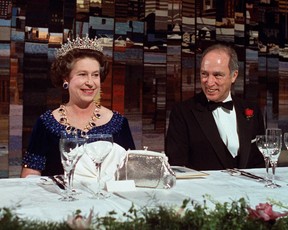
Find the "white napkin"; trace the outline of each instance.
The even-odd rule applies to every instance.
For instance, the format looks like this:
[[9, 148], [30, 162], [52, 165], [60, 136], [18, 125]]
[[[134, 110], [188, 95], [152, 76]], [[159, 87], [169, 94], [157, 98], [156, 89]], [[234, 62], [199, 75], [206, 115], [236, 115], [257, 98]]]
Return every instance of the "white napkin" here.
[[[102, 164], [101, 169], [101, 183], [113, 180], [115, 180], [115, 174], [116, 172], [118, 167], [122, 165], [127, 154], [125, 149], [116, 143], [113, 143], [113, 147], [112, 150], [105, 159]], [[85, 153], [84, 153], [78, 162], [75, 169], [74, 178], [77, 181], [93, 179], [95, 180], [98, 177], [96, 167], [95, 165], [89, 156]], [[91, 143], [86, 146], [86, 148], [95, 148], [94, 143]]]

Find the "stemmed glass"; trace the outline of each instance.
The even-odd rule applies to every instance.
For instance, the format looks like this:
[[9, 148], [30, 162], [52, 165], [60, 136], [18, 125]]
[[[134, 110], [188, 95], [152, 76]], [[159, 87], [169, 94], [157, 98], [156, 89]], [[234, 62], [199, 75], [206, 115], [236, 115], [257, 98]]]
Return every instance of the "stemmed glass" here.
[[265, 181], [265, 187], [269, 187], [270, 186], [269, 179], [269, 154], [267, 150], [267, 146], [266, 135], [257, 135], [256, 138], [256, 144], [259, 150], [262, 154], [264, 158], [265, 166], [266, 170]]
[[[282, 142], [279, 136], [277, 135], [266, 135], [267, 146], [267, 150], [269, 154], [269, 158], [272, 169], [272, 182], [269, 186], [269, 187], [274, 188], [280, 187], [275, 184], [275, 172], [277, 165], [278, 159], [281, 152], [281, 148]], [[282, 139], [282, 134], [281, 137]]]
[[85, 138], [71, 137], [64, 137], [62, 136], [59, 141], [59, 147], [61, 155], [61, 162], [63, 166], [64, 171], [67, 177], [68, 185], [67, 184], [66, 194], [59, 200], [66, 201], [71, 201], [76, 200], [75, 196], [73, 195], [72, 186], [73, 182], [75, 167], [77, 163], [80, 158], [84, 153], [84, 151], [86, 140]]
[[283, 138], [284, 144], [287, 150], [288, 150], [288, 132], [286, 132], [283, 134]]
[[286, 132], [283, 134], [283, 138], [284, 144], [287, 150], [288, 150], [288, 132]]
[[280, 152], [282, 148], [282, 130], [279, 128], [267, 128], [266, 131], [266, 135], [278, 136], [280, 141]]
[[102, 189], [101, 182], [101, 167], [103, 162], [110, 152], [112, 151], [113, 147], [113, 138], [112, 134], [94, 134], [92, 135], [88, 135], [87, 140], [87, 144], [85, 148], [86, 154], [88, 155], [95, 165], [97, 172], [97, 190], [95, 194], [92, 198], [97, 199], [104, 199], [108, 197], [109, 195], [108, 193], [103, 191]]

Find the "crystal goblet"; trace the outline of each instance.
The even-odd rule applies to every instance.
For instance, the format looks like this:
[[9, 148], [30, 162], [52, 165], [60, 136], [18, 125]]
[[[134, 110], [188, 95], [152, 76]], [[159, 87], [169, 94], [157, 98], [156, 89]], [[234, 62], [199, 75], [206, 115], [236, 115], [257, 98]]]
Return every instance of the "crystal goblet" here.
[[265, 166], [266, 170], [265, 181], [265, 186], [268, 187], [269, 187], [270, 184], [269, 179], [269, 165], [270, 163], [269, 158], [269, 154], [267, 148], [266, 135], [257, 135], [256, 138], [256, 146], [257, 146], [259, 150], [262, 154], [264, 158]]
[[61, 155], [61, 162], [63, 166], [64, 171], [67, 177], [67, 181], [68, 183], [65, 195], [61, 198], [60, 199], [60, 200], [67, 201], [72, 201], [77, 199], [73, 194], [72, 188], [73, 180], [73, 174], [77, 163], [80, 158], [84, 153], [85, 143], [86, 145], [86, 139], [84, 138], [72, 137], [61, 137], [59, 141], [59, 147]]
[[93, 135], [88, 135], [87, 140], [87, 144], [85, 148], [85, 151], [87, 155], [88, 155], [95, 165], [97, 172], [97, 190], [93, 197], [91, 198], [100, 199], [104, 199], [110, 196], [109, 195], [109, 194], [102, 189], [101, 182], [101, 167], [103, 162], [110, 152], [112, 151], [113, 147], [113, 138], [112, 134], [95, 134]]
[[272, 169], [272, 182], [269, 186], [269, 187], [274, 188], [280, 187], [275, 184], [275, 173], [279, 156], [281, 152], [281, 145], [282, 141], [281, 141], [279, 136], [277, 135], [266, 135], [267, 150], [269, 155], [269, 159]]
[[287, 150], [288, 150], [288, 132], [286, 132], [283, 134], [283, 138], [284, 144]]

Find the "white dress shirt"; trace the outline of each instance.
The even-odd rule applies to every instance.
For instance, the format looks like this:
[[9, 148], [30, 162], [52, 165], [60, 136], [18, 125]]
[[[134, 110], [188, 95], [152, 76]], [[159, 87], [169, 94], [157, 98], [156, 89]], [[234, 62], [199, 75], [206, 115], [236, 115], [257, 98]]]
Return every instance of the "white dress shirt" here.
[[[219, 107], [212, 112], [215, 121], [218, 128], [218, 130], [223, 141], [226, 146], [233, 157], [234, 158], [237, 156], [239, 147], [239, 139], [237, 129], [237, 121], [236, 114], [234, 106], [233, 105], [233, 110], [229, 110], [222, 107]], [[226, 102], [232, 100], [231, 94], [229, 93], [228, 97], [222, 102]]]

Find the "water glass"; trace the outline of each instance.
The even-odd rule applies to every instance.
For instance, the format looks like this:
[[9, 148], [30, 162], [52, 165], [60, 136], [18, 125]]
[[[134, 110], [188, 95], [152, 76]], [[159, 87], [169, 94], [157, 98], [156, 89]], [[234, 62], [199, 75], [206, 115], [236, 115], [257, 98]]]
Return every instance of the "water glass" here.
[[101, 168], [102, 164], [105, 159], [113, 149], [113, 138], [112, 134], [95, 134], [93, 135], [88, 135], [87, 142], [85, 149], [86, 154], [88, 155], [95, 165], [97, 172], [97, 189], [96, 193], [90, 198], [99, 199], [104, 199], [110, 196], [109, 195], [108, 193], [102, 190], [101, 181]]
[[265, 186], [268, 187], [269, 187], [270, 184], [269, 179], [269, 165], [270, 163], [269, 158], [269, 154], [267, 148], [267, 142], [266, 135], [257, 135], [256, 138], [256, 144], [259, 150], [262, 154], [264, 158], [265, 166], [266, 170], [265, 181]]
[[281, 152], [281, 146], [282, 142], [279, 136], [277, 135], [266, 135], [267, 143], [267, 150], [269, 155], [269, 159], [272, 169], [272, 181], [271, 185], [268, 186], [272, 188], [276, 188], [278, 187], [275, 182], [275, 173], [279, 156]]
[[86, 142], [86, 138], [70, 137], [61, 137], [59, 143], [59, 147], [61, 155], [61, 162], [63, 166], [64, 171], [67, 176], [67, 178], [68, 184], [65, 195], [59, 200], [66, 201], [71, 201], [76, 200], [76, 198], [73, 194], [72, 188], [73, 180], [74, 177], [73, 174], [77, 163], [80, 158], [84, 153], [84, 149]]

